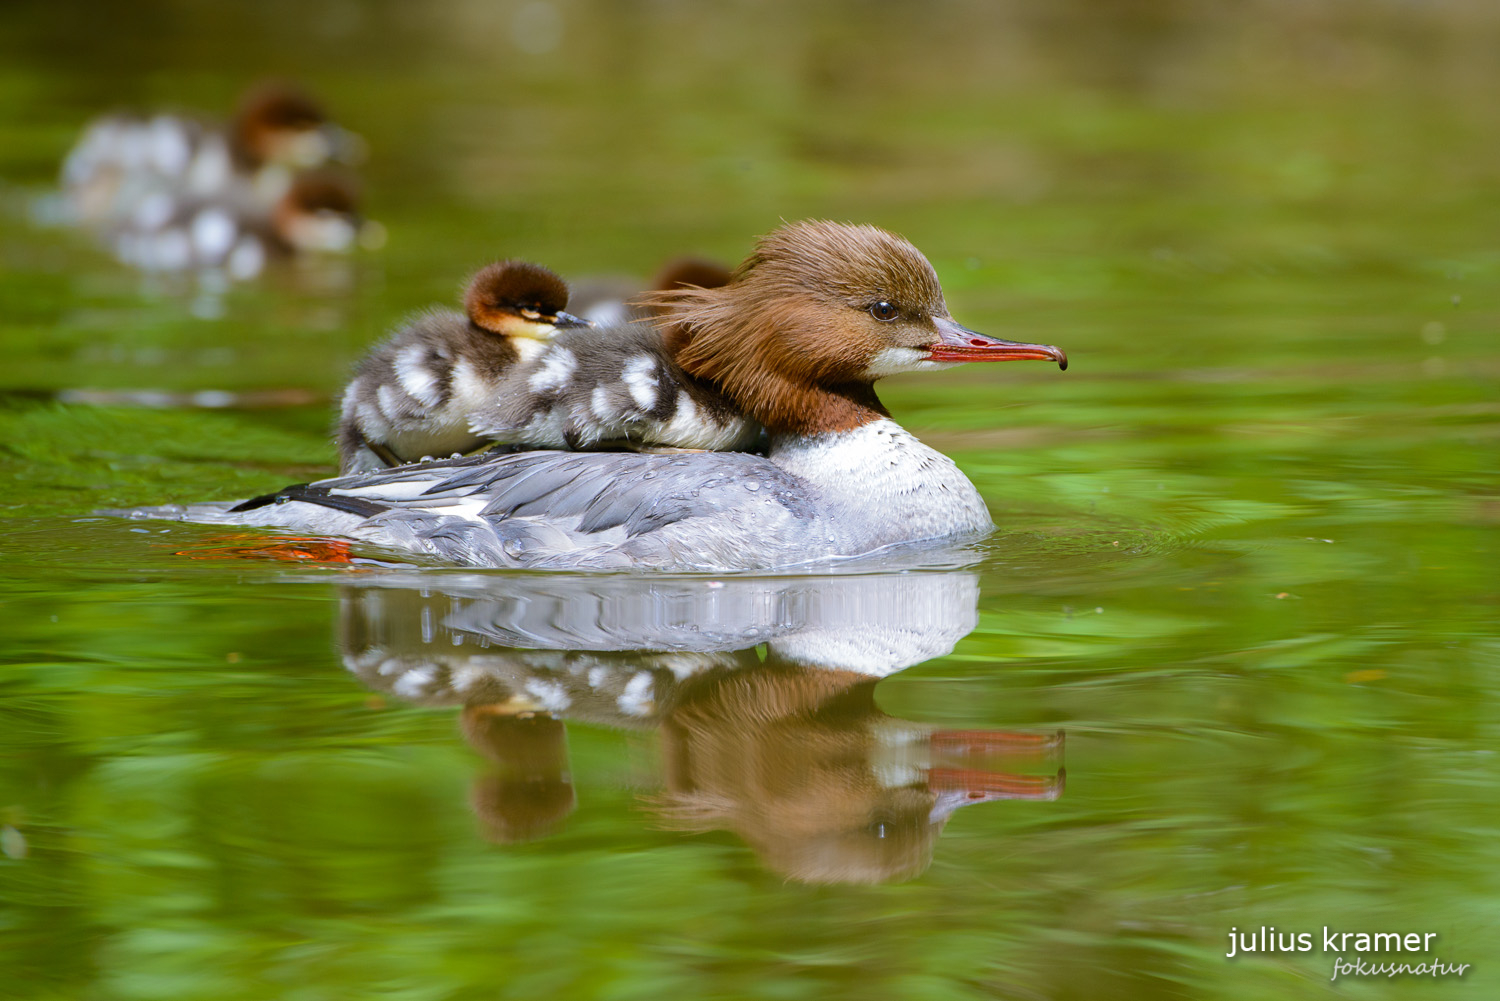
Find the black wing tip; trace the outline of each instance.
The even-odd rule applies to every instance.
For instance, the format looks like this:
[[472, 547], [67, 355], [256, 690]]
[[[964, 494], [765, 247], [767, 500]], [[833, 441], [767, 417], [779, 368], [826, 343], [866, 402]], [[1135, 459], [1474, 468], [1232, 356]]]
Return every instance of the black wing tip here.
[[326, 488], [303, 483], [289, 486], [273, 493], [251, 498], [229, 509], [229, 513], [242, 513], [273, 505], [294, 502], [308, 503], [367, 518], [392, 510], [390, 506], [360, 498], [333, 494]]
[[286, 496], [290, 493], [308, 488], [310, 484], [304, 483], [290, 485], [275, 492], [254, 497], [246, 500], [228, 509], [228, 513], [242, 513], [251, 511], [274, 504], [282, 503], [291, 498]]

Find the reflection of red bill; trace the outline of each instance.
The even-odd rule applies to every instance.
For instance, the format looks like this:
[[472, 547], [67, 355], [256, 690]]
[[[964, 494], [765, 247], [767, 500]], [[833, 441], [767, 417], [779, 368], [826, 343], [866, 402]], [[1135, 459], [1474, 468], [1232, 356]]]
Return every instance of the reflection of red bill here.
[[[1065, 737], [1061, 731], [1047, 733], [980, 730], [942, 730], [931, 733], [929, 745], [931, 766], [927, 773], [928, 787], [937, 796], [931, 814], [935, 822], [943, 819], [962, 806], [997, 800], [1053, 801], [1061, 798], [1065, 785], [1065, 770], [1060, 766]], [[1008, 769], [1013, 762], [1024, 769], [1049, 768], [1054, 761], [1057, 766], [1054, 774], [1024, 774]]]
[[961, 793], [964, 800], [969, 803], [1003, 799], [1044, 800], [1056, 800], [1062, 795], [1065, 785], [1065, 769], [1061, 769], [1054, 775], [1022, 775], [1003, 772], [992, 772], [975, 769], [933, 768], [928, 773], [929, 788], [939, 793]]
[[205, 545], [177, 551], [173, 554], [199, 560], [220, 559], [270, 559], [284, 562], [349, 563], [354, 561], [348, 541], [318, 537], [270, 536], [242, 533], [216, 537]]
[[1062, 731], [1047, 733], [981, 730], [940, 730], [932, 733], [929, 745], [934, 758], [968, 758], [984, 756], [1029, 757], [1049, 756], [1062, 751], [1065, 736]]

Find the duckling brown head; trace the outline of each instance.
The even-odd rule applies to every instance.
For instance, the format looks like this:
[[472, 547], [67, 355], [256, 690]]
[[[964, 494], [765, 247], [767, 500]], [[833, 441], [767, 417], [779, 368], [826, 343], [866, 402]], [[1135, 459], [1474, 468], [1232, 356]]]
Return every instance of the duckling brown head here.
[[465, 311], [471, 323], [482, 329], [501, 336], [550, 340], [559, 329], [592, 326], [590, 322], [565, 312], [569, 296], [568, 286], [557, 274], [542, 266], [519, 260], [505, 260], [489, 265], [474, 275], [468, 284], [464, 298]]
[[272, 229], [285, 246], [296, 252], [309, 251], [344, 252], [350, 250], [358, 237], [360, 227], [358, 186], [348, 174], [330, 169], [300, 173], [272, 211]]
[[317, 167], [336, 154], [334, 137], [325, 131], [327, 117], [320, 105], [304, 92], [286, 83], [268, 82], [254, 87], [243, 98], [229, 128], [230, 146], [235, 159], [245, 167], [255, 169], [270, 162], [293, 167]]
[[1066, 366], [1066, 356], [1056, 347], [997, 340], [962, 327], [950, 317], [938, 279], [928, 260], [906, 239], [873, 226], [809, 221], [788, 224], [762, 238], [726, 286], [661, 292], [650, 298], [663, 308], [662, 326], [680, 328], [676, 358], [686, 372], [716, 384], [746, 413], [773, 431], [804, 434], [849, 430], [888, 415], [871, 388], [876, 379], [901, 372], [935, 370], [966, 361], [1044, 359]]

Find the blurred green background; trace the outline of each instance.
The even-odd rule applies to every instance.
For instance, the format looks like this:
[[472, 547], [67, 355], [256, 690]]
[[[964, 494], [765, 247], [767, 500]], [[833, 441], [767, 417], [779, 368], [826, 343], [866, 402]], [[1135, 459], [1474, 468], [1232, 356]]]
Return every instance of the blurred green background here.
[[[1214, 998], [1494, 996], [1500, 913], [1500, 634], [1500, 339], [1500, 8], [1483, 0], [832, 3], [534, 2], [8, 2], [0, 13], [0, 612], [0, 996], [64, 999], [578, 998]], [[783, 881], [732, 835], [663, 832], [639, 804], [661, 781], [653, 735], [569, 724], [578, 810], [553, 838], [502, 847], [481, 838], [465, 795], [480, 762], [459, 740], [452, 712], [373, 697], [343, 670], [333, 639], [342, 570], [178, 557], [210, 531], [78, 520], [99, 506], [239, 496], [331, 472], [330, 402], [361, 350], [413, 309], [454, 299], [467, 273], [497, 256], [526, 255], [568, 275], [645, 274], [678, 252], [741, 258], [754, 235], [807, 215], [876, 223], [904, 233], [933, 259], [959, 321], [988, 333], [1062, 345], [1072, 367], [1010, 366], [890, 380], [881, 393], [899, 420], [957, 459], [986, 495], [1001, 530], [982, 551], [980, 625], [955, 651], [879, 685], [884, 711], [948, 727], [1065, 730], [1069, 789], [1058, 802], [984, 804], [956, 814], [919, 879], [885, 886], [813, 888]], [[128, 272], [80, 234], [36, 221], [60, 160], [90, 117], [122, 106], [226, 112], [244, 86], [269, 74], [300, 80], [370, 144], [365, 203], [391, 236], [384, 251], [287, 267], [228, 291]], [[1473, 965], [1463, 978], [1329, 980], [1330, 955], [1224, 958], [1229, 928], [1437, 931], [1441, 958]], [[83, 406], [77, 391], [243, 392], [236, 408]]]

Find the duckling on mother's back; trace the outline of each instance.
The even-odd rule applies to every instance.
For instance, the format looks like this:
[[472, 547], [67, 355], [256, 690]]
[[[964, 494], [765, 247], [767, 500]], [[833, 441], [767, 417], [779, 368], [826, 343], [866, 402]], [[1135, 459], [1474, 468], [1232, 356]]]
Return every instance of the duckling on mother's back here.
[[589, 324], [565, 312], [569, 288], [553, 271], [525, 261], [505, 260], [482, 269], [470, 281], [464, 298], [465, 314], [440, 308], [421, 314], [366, 356], [344, 394], [337, 434], [343, 473], [366, 471], [470, 451], [491, 440], [470, 430], [471, 415], [492, 402], [507, 373], [517, 364], [540, 354], [557, 331]]

